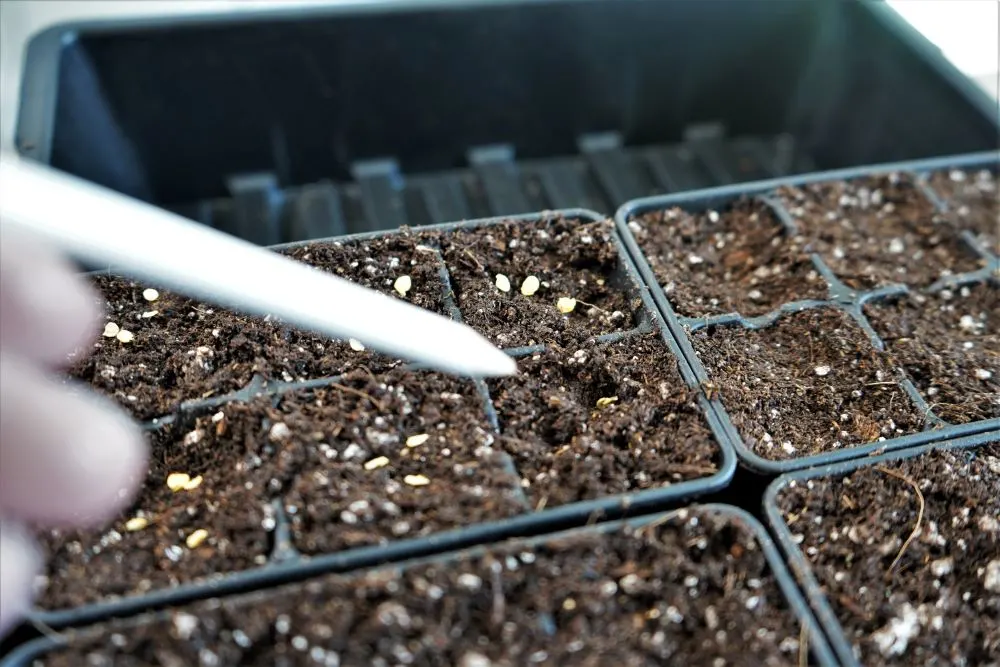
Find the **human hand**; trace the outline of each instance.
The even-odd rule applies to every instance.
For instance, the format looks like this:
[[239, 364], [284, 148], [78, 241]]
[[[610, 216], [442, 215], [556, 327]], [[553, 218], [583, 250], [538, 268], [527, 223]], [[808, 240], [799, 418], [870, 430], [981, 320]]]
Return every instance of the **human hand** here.
[[140, 430], [113, 404], [52, 377], [73, 351], [88, 348], [99, 321], [98, 302], [85, 283], [74, 275], [69, 265], [43, 247], [0, 225], [0, 637], [30, 609], [35, 579], [41, 568], [41, 556], [27, 525], [88, 526], [107, 520], [126, 505], [145, 472], [147, 452]]

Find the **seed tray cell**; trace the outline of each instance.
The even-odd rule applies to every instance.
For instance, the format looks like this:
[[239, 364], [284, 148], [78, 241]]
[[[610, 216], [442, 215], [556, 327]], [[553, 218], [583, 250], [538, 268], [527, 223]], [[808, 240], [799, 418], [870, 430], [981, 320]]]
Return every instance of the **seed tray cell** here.
[[[42, 533], [51, 564], [34, 619], [56, 628], [304, 576], [323, 568], [341, 570], [664, 507], [723, 487], [735, 471], [735, 458], [722, 427], [686, 366], [611, 223], [586, 211], [567, 211], [277, 247], [279, 251], [333, 272], [375, 265], [372, 282], [386, 290], [408, 264], [388, 258], [391, 273], [377, 271], [378, 263], [355, 257], [358, 267], [337, 264], [353, 247], [410, 250], [409, 268], [422, 267], [407, 298], [462, 319], [447, 260], [466, 256], [452, 239], [474, 234], [508, 243], [515, 236], [532, 248], [532, 235], [547, 230], [545, 249], [566, 261], [551, 263], [537, 294], [522, 295], [513, 270], [511, 293], [501, 293], [487, 272], [475, 276], [500, 304], [533, 301], [531, 318], [552, 323], [541, 343], [507, 349], [524, 371], [519, 377], [495, 381], [457, 380], [345, 346], [341, 351], [356, 355], [346, 373], [306, 380], [257, 376], [237, 391], [183, 401], [178, 408], [145, 423], [154, 451], [152, 469], [137, 502], [104, 531]], [[574, 293], [554, 289], [561, 272], [581, 286], [573, 262], [580, 262], [587, 281], [605, 280], [602, 293], [565, 314], [556, 309], [557, 296]], [[622, 300], [623, 317], [605, 321], [601, 298]], [[172, 472], [188, 475], [181, 488], [166, 488]], [[139, 329], [132, 343], [114, 342], [125, 355], [145, 333]], [[268, 347], [261, 346], [256, 369], [268, 367]], [[620, 319], [621, 330], [595, 335]], [[225, 334], [238, 337], [240, 325]], [[420, 264], [427, 255], [437, 264]]]
[[284, 587], [216, 599], [43, 638], [11, 655], [5, 665], [105, 664], [125, 660], [168, 660], [183, 664], [213, 660], [221, 664], [303, 664], [378, 665], [402, 662], [417, 664], [569, 664], [584, 658], [601, 664], [640, 665], [670, 661], [726, 660], [730, 664], [799, 665], [812, 658], [819, 665], [835, 665], [826, 641], [762, 526], [746, 512], [722, 505], [707, 505], [441, 555], [347, 575], [331, 575]]
[[[629, 202], [617, 212], [619, 230], [655, 300], [733, 440], [739, 458], [756, 471], [781, 472], [1000, 428], [996, 402], [998, 345], [991, 324], [996, 318], [1000, 262], [960, 223], [930, 184], [946, 174], [996, 172], [999, 157], [993, 153], [829, 173]], [[970, 206], [966, 218], [985, 213]]]
[[786, 474], [772, 483], [765, 496], [765, 517], [842, 665], [991, 664], [1000, 648], [1000, 496], [1000, 435], [982, 434], [908, 450]]

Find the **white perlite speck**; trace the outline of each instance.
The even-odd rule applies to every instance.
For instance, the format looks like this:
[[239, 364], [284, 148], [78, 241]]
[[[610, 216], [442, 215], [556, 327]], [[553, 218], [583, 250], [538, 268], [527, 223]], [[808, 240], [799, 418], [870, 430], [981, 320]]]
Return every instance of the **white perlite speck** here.
[[814, 371], [816, 375], [822, 377], [828, 375], [831, 371], [831, 367], [828, 365], [821, 365], [816, 367], [815, 367]]
[[989, 380], [994, 375], [991, 371], [981, 368], [977, 368], [974, 372], [975, 377], [980, 380]]
[[986, 590], [996, 593], [1000, 593], [1000, 558], [989, 562], [985, 568], [984, 579], [983, 583]]
[[198, 618], [188, 613], [180, 612], [174, 616], [173, 621], [174, 628], [179, 638], [186, 641], [190, 639], [193, 633], [197, 628], [199, 624]]
[[762, 299], [763, 295], [761, 291], [757, 289], [752, 289], [748, 294], [748, 298], [755, 301]]
[[285, 423], [281, 422], [277, 422], [270, 427], [269, 436], [272, 440], [280, 440], [286, 438], [291, 435], [291, 431]]
[[954, 563], [953, 559], [950, 557], [946, 557], [932, 562], [930, 566], [932, 572], [936, 577], [940, 577], [948, 575], [953, 571]]
[[908, 603], [904, 603], [901, 608], [899, 616], [890, 620], [889, 624], [871, 635], [882, 655], [888, 657], [902, 655], [906, 651], [909, 641], [918, 635], [920, 626], [917, 610]]
[[902, 254], [905, 250], [905, 246], [902, 240], [898, 238], [895, 238], [890, 241], [888, 248], [889, 252], [893, 254]]
[[349, 341], [349, 345], [352, 350], [360, 352], [365, 350], [364, 346], [358, 339], [350, 338]]
[[464, 654], [459, 661], [459, 667], [492, 667], [493, 663], [489, 658], [480, 653], [474, 652], [470, 652]]

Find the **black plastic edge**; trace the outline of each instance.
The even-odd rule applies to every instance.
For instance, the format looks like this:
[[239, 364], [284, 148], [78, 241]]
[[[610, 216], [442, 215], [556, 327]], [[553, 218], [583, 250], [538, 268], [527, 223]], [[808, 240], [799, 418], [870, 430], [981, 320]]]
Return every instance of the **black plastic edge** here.
[[[615, 214], [616, 228], [676, 341], [695, 380], [693, 387], [709, 380], [708, 375], [696, 354], [685, 329], [668, 300], [628, 225], [634, 217], [675, 206], [709, 208], [743, 197], [756, 197], [766, 200], [769, 193], [782, 186], [798, 186], [827, 181], [848, 180], [896, 172], [913, 174], [918, 179], [926, 173], [951, 169], [996, 168], [1000, 163], [1000, 150], [955, 156], [814, 173], [803, 176], [768, 180], [634, 200], [621, 206]], [[749, 469], [764, 474], [778, 474], [868, 456], [876, 452], [917, 447], [933, 442], [989, 431], [1000, 431], [1000, 418], [964, 424], [955, 424], [858, 446], [792, 459], [776, 461], [761, 457], [746, 446], [720, 400], [716, 397], [711, 399], [712, 406], [727, 433], [740, 461]], [[975, 250], [987, 259], [987, 266], [974, 273], [978, 280], [987, 281], [999, 270], [995, 258], [991, 259], [971, 244], [969, 250]], [[860, 295], [856, 300], [861, 305], [891, 287]], [[858, 309], [830, 302], [830, 307], [838, 307], [855, 316]], [[781, 307], [782, 311], [795, 311], [790, 307]], [[778, 315], [773, 313], [760, 319]]]
[[[769, 567], [794, 616], [805, 629], [810, 653], [822, 667], [837, 665], [828, 641], [806, 600], [797, 587], [793, 575], [786, 567], [778, 548], [761, 523], [746, 511], [732, 506], [719, 504], [704, 504], [646, 516], [641, 519], [631, 519], [609, 522], [541, 535], [528, 539], [515, 539], [437, 554], [430, 557], [414, 556], [384, 568], [398, 571], [431, 563], [449, 562], [461, 558], [477, 557], [497, 548], [516, 548], [519, 543], [528, 549], [550, 542], [582, 534], [611, 533], [627, 526], [639, 528], [674, 518], [683, 509], [716, 513], [744, 525], [759, 543]], [[17, 648], [6, 657], [0, 667], [26, 667], [45, 654], [65, 646], [68, 638], [53, 635], [36, 639]], [[158, 620], [164, 612], [133, 618], [136, 623]], [[312, 575], [347, 573], [346, 570], [318, 570]]]
[[795, 472], [780, 476], [769, 485], [764, 496], [764, 515], [781, 551], [785, 555], [787, 566], [800, 585], [841, 664], [847, 667], [861, 667], [852, 647], [810, 566], [803, 553], [794, 542], [791, 530], [783, 518], [778, 505], [778, 496], [790, 483], [849, 474], [861, 469], [885, 463], [915, 458], [935, 450], [960, 449], [971, 449], [995, 442], [1000, 442], [1000, 433], [986, 433], [927, 445], [907, 450], [891, 452], [859, 460], [843, 462]]
[[[657, 488], [577, 502], [532, 512], [507, 519], [462, 527], [423, 537], [317, 556], [277, 561], [247, 570], [225, 573], [168, 589], [60, 610], [33, 610], [27, 621], [54, 629], [79, 626], [114, 617], [129, 616], [146, 610], [301, 580], [320, 572], [337, 572], [413, 558], [444, 551], [598, 521], [612, 520], [649, 513], [725, 489], [736, 472], [737, 457], [725, 427], [702, 395], [698, 403], [719, 452], [718, 468], [715, 474]], [[621, 289], [640, 298], [645, 316], [635, 328], [596, 337], [599, 343], [652, 332], [654, 325], [676, 359], [682, 379], [691, 386], [693, 376], [670, 333], [618, 232], [613, 225], [610, 230], [627, 283]], [[406, 233], [445, 232], [461, 229], [473, 229], [512, 222], [535, 223], [559, 218], [590, 222], [608, 221], [608, 217], [587, 209], [568, 209], [513, 216], [504, 216], [396, 230], [374, 232], [272, 246], [272, 251], [317, 244], [359, 242]], [[263, 395], [277, 396], [292, 391], [321, 387], [337, 380], [333, 377], [294, 383], [273, 383], [268, 387], [255, 386], [254, 381], [238, 391], [207, 401], [182, 404], [180, 411], [195, 411]], [[171, 423], [176, 416], [168, 415], [145, 425], [149, 430]], [[513, 357], [534, 352], [535, 347], [504, 350]], [[114, 273], [110, 268], [95, 273]]]

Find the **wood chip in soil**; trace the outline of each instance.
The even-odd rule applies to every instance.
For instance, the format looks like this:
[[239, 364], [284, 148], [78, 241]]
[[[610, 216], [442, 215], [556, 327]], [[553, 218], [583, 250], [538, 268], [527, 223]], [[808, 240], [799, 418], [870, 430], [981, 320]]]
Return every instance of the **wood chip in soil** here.
[[945, 202], [948, 207], [947, 217], [958, 229], [972, 231], [984, 249], [1000, 257], [1000, 188], [997, 181], [997, 176], [988, 170], [971, 171], [959, 170], [952, 170], [945, 172], [937, 172], [931, 175], [929, 181], [932, 188]]
[[801, 187], [782, 187], [776, 195], [789, 212], [811, 249], [819, 254], [841, 281], [854, 289], [866, 290], [893, 284], [926, 287], [944, 276], [978, 270], [984, 262], [964, 241], [909, 175], [890, 174], [847, 181], [822, 182]]
[[519, 376], [489, 383], [499, 421], [502, 447], [513, 457], [533, 506], [541, 508], [651, 488], [714, 475], [720, 462], [720, 452], [692, 392], [681, 379], [675, 359], [657, 333], [601, 344], [591, 342], [577, 347], [559, 348], [518, 360]]
[[[157, 300], [147, 302], [141, 294], [150, 286], [106, 275], [93, 278], [106, 313], [105, 321], [134, 333], [133, 341], [126, 343], [96, 333], [92, 351], [72, 367], [71, 375], [112, 398], [141, 420], [171, 414], [181, 402], [224, 395], [245, 387], [256, 374], [268, 380], [287, 382], [333, 376], [362, 365], [378, 372], [399, 363], [394, 360], [351, 348], [347, 341], [337, 341], [282, 325], [270, 318], [249, 317], [198, 302], [161, 290]], [[443, 291], [434, 254], [417, 249], [417, 243], [407, 236], [357, 244], [313, 244], [288, 251], [293, 257], [394, 296], [393, 280], [404, 272], [412, 276], [413, 287], [407, 299], [437, 312], [443, 312]]]
[[771, 208], [756, 200], [741, 200], [724, 209], [692, 213], [676, 208], [647, 214], [628, 224], [675, 311], [681, 316], [704, 317], [734, 312], [750, 317], [764, 314], [779, 308], [782, 304], [798, 300], [827, 298], [828, 286], [816, 270], [804, 248], [805, 240], [800, 236], [790, 237]]
[[963, 423], [1000, 417], [1000, 290], [990, 284], [979, 284], [944, 291], [929, 295], [917, 294], [867, 305], [865, 311], [875, 330], [883, 340], [894, 363], [905, 370], [934, 413], [948, 422]]
[[785, 460], [861, 445], [920, 431], [924, 424], [924, 417], [897, 383], [900, 375], [873, 347], [867, 336], [845, 312], [826, 307], [781, 316], [773, 325], [758, 330], [729, 325], [700, 329], [689, 336], [708, 373], [709, 379], [747, 447], [766, 460]]
[[[285, 394], [275, 408], [272, 397], [261, 397], [249, 403], [232, 403], [197, 418], [184, 419], [153, 434], [150, 473], [135, 503], [109, 525], [90, 531], [38, 531], [48, 559], [46, 580], [38, 602], [43, 609], [61, 608], [159, 589], [266, 564], [277, 519], [271, 503], [278, 501], [288, 514], [293, 545], [306, 554], [340, 551], [511, 516], [527, 510], [516, 479], [505, 456], [490, 449], [493, 437], [480, 396], [472, 384], [427, 372], [406, 372], [398, 369], [377, 377], [357, 370], [340, 379], [340, 387]], [[170, 491], [165, 482], [172, 472], [203, 479], [193, 490]], [[187, 548], [186, 539], [199, 528], [208, 531], [208, 539], [197, 548]], [[382, 455], [388, 458], [387, 466], [369, 471], [363, 464]], [[430, 483], [422, 487], [405, 483], [407, 475], [424, 475]], [[129, 532], [128, 521], [137, 517], [147, 518], [149, 526]], [[408, 437], [423, 434], [431, 436], [418, 447], [406, 447]]]
[[905, 461], [891, 461], [846, 475], [817, 479], [787, 487], [778, 497], [779, 507], [862, 664], [874, 666], [945, 665], [992, 665], [1000, 653], [1000, 442], [975, 451], [938, 451]]
[[800, 664], [800, 625], [787, 604], [753, 534], [739, 521], [694, 508], [657, 527], [623, 529], [609, 535], [587, 534], [553, 540], [531, 548], [516, 542], [492, 548], [486, 554], [415, 566], [403, 571], [385, 569], [354, 577], [333, 576], [235, 599], [205, 602], [169, 611], [158, 619], [112, 622], [70, 637], [70, 646], [37, 662], [47, 667], [71, 665], [262, 665], [415, 666], [497, 667], [569, 665], [631, 667], [677, 664], [791, 667]]
[[[441, 235], [440, 242], [451, 277], [452, 286], [464, 321], [503, 348], [553, 343], [559, 344], [632, 328], [642, 302], [626, 293], [618, 249], [612, 239], [613, 224], [609, 221], [584, 223], [574, 220], [556, 218], [542, 222], [511, 222], [474, 230], [461, 230]], [[557, 300], [562, 297], [577, 299], [576, 309], [566, 314], [557, 310]], [[521, 286], [532, 275], [541, 285], [530, 297], [521, 293]], [[509, 279], [510, 290], [504, 293], [496, 286], [498, 273]]]

